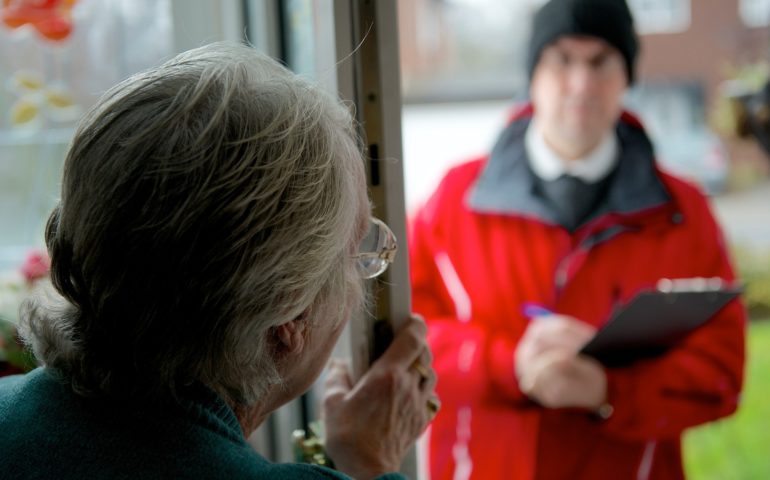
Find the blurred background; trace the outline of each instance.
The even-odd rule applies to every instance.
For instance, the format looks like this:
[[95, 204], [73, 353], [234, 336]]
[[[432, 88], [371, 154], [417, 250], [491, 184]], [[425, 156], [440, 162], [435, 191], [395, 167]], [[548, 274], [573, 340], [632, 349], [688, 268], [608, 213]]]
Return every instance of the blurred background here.
[[[654, 142], [661, 166], [698, 184], [708, 195], [722, 225], [746, 288], [746, 299], [751, 318], [748, 343], [749, 358], [743, 404], [736, 416], [689, 431], [684, 442], [688, 479], [770, 479], [770, 430], [764, 427], [770, 419], [770, 314], [770, 158], [753, 138], [740, 138], [735, 134], [737, 118], [729, 97], [735, 90], [756, 91], [767, 81], [770, 55], [770, 0], [628, 0], [641, 38], [641, 54], [636, 85], [627, 93], [626, 106], [640, 116]], [[514, 103], [527, 99], [525, 58], [531, 18], [541, 0], [399, 0], [399, 25], [403, 105], [403, 142], [407, 208], [412, 211], [427, 199], [448, 167], [489, 150]]]
[[[637, 83], [627, 96], [626, 105], [642, 117], [657, 147], [662, 166], [700, 184], [709, 194], [717, 195], [752, 188], [769, 176], [770, 164], [754, 141], [734, 139], [730, 106], [723, 93], [729, 81], [739, 79], [757, 89], [767, 77], [770, 48], [770, 2], [754, 0], [629, 0], [642, 41]], [[411, 206], [421, 203], [434, 186], [424, 178], [434, 179], [447, 163], [487, 149], [512, 102], [526, 99], [527, 83], [525, 61], [531, 16], [542, 0], [400, 0], [399, 5], [400, 46], [404, 108], [404, 156], [407, 163], [407, 202]], [[449, 130], [460, 135], [442, 135]]]
[[[273, 42], [279, 45], [285, 62], [296, 71], [332, 85], [336, 63], [328, 59], [333, 48], [332, 0], [0, 0], [0, 318], [13, 319], [19, 297], [45, 272], [45, 256], [41, 254], [45, 221], [57, 198], [61, 166], [79, 118], [108, 87], [138, 71], [162, 61], [177, 52], [212, 40], [248, 38], [259, 46]], [[685, 446], [688, 475], [695, 479], [770, 479], [770, 430], [763, 427], [770, 419], [770, 339], [770, 159], [754, 139], [735, 135], [737, 118], [728, 94], [737, 90], [758, 90], [768, 79], [770, 55], [770, 0], [629, 0], [641, 38], [641, 55], [637, 83], [627, 96], [626, 105], [640, 116], [653, 138], [662, 167], [697, 182], [709, 196], [746, 286], [746, 300], [751, 316], [747, 383], [741, 411], [732, 418], [688, 432]], [[403, 156], [392, 160], [403, 162], [407, 215], [426, 200], [447, 168], [489, 150], [511, 107], [527, 98], [525, 59], [531, 16], [543, 0], [397, 0], [401, 81]], [[19, 355], [0, 334], [0, 361]]]

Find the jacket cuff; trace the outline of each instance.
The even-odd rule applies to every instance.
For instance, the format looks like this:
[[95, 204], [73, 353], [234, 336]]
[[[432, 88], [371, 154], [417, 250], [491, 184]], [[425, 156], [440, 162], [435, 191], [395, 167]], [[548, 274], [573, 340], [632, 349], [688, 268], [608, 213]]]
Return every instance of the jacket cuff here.
[[596, 413], [598, 417], [602, 420], [605, 428], [611, 430], [618, 430], [631, 421], [634, 414], [634, 405], [629, 403], [629, 399], [634, 398], [634, 386], [628, 375], [617, 369], [606, 369], [607, 381], [607, 400]]
[[511, 342], [501, 339], [495, 339], [490, 342], [488, 354], [488, 369], [490, 376], [498, 391], [507, 397], [516, 400], [522, 400], [528, 398], [520, 390], [516, 376], [514, 355], [515, 349]]

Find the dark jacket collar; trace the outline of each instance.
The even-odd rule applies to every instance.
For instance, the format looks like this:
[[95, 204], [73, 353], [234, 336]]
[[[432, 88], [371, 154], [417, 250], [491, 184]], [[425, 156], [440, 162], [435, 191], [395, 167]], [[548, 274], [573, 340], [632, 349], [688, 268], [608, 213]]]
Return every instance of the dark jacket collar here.
[[[484, 213], [531, 217], [549, 223], [558, 224], [558, 215], [535, 190], [535, 177], [529, 166], [524, 139], [526, 130], [531, 120], [531, 109], [524, 109], [522, 114], [513, 120], [501, 133], [480, 176], [469, 192], [466, 201], [472, 211]], [[599, 205], [589, 220], [612, 213], [627, 215], [650, 209], [668, 203], [671, 198], [660, 179], [655, 164], [652, 144], [638, 121], [631, 114], [624, 113], [616, 127], [620, 145], [620, 159], [608, 187], [606, 198]]]

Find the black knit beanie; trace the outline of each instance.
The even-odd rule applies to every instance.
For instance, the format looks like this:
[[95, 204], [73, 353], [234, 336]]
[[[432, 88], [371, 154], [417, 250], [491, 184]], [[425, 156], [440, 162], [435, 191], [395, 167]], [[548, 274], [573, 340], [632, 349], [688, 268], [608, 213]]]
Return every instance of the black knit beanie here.
[[633, 25], [633, 18], [625, 0], [550, 0], [536, 13], [533, 24], [528, 53], [527, 65], [530, 81], [543, 48], [565, 35], [581, 35], [597, 37], [618, 49], [624, 58], [628, 76], [629, 84], [633, 83], [635, 62], [639, 50], [638, 41]]

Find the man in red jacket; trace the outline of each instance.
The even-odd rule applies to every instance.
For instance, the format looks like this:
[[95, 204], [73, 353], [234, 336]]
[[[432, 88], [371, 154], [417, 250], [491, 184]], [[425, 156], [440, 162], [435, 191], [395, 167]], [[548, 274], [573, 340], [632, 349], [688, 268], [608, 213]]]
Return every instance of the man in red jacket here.
[[[743, 379], [745, 311], [739, 301], [734, 302], [663, 355], [612, 369], [578, 352], [615, 309], [663, 278], [718, 277], [730, 283], [735, 279], [720, 231], [699, 189], [657, 169], [652, 146], [640, 123], [620, 107], [623, 95], [633, 77], [638, 45], [630, 12], [623, 0], [551, 0], [536, 14], [530, 48], [531, 104], [516, 114], [489, 155], [452, 169], [412, 222], [410, 234], [414, 307], [427, 318], [443, 406], [430, 433], [430, 469], [433, 479], [683, 479], [680, 438], [683, 429], [728, 415], [737, 408]], [[536, 303], [555, 313], [532, 319], [523, 311], [528, 303]]]

